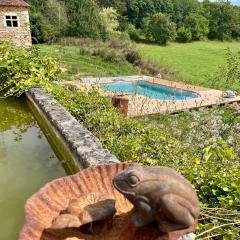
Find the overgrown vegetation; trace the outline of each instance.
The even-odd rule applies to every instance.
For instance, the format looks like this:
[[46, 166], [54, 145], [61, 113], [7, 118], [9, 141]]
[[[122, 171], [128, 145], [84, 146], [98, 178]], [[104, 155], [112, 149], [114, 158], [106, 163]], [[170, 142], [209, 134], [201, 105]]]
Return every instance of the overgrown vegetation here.
[[[202, 2], [195, 0], [136, 0], [132, 1], [124, 0], [70, 0], [66, 1], [58, 0], [27, 0], [31, 5], [31, 9], [30, 16], [33, 39], [35, 43], [40, 43], [50, 41], [54, 41], [61, 37], [89, 37], [102, 40], [126, 37], [128, 32], [130, 36], [134, 40], [155, 41], [161, 44], [165, 44], [169, 40], [175, 40], [176, 32], [183, 33], [183, 29], [188, 36], [187, 41], [201, 40], [205, 38], [220, 40], [240, 39], [240, 7], [231, 5], [230, 1], [223, 1], [213, 2], [206, 0]], [[179, 36], [176, 40], [183, 42]], [[154, 23], [158, 23], [154, 28]], [[164, 39], [159, 40], [164, 35]]]
[[[88, 92], [79, 91], [73, 88], [64, 88], [50, 83], [57, 77], [57, 61], [52, 57], [51, 62], [52, 70], [48, 76], [49, 68], [48, 61], [43, 59], [37, 51], [29, 51], [1, 44], [0, 51], [1, 56], [0, 69], [0, 82], [1, 90], [7, 95], [19, 95], [30, 87], [35, 86], [44, 87], [85, 126], [96, 135], [105, 147], [123, 161], [132, 161], [154, 166], [159, 165], [174, 167], [190, 180], [198, 193], [203, 209], [197, 235], [200, 240], [214, 235], [216, 239], [238, 239], [240, 222], [239, 216], [240, 206], [240, 193], [239, 189], [240, 183], [239, 149], [240, 135], [240, 118], [234, 116], [231, 110], [223, 108], [215, 108], [198, 112], [186, 113], [175, 116], [164, 115], [137, 119], [126, 119], [115, 110], [108, 99], [102, 96], [94, 89]], [[14, 61], [18, 63], [20, 57], [23, 62], [22, 67], [16, 69]]]
[[160, 64], [156, 64], [153, 60], [143, 60], [137, 49], [136, 44], [128, 40], [123, 41], [115, 40], [111, 40], [103, 42], [104, 41], [94, 41], [91, 39], [78, 38], [80, 39], [72, 38], [63, 38], [58, 43], [64, 46], [77, 46], [78, 48], [79, 54], [85, 56], [99, 57], [103, 60], [108, 62], [115, 63], [130, 64], [135, 68], [136, 72], [153, 75], [156, 75], [160, 73], [164, 74], [169, 71], [167, 67], [161, 68]]
[[211, 82], [212, 87], [216, 88], [225, 89], [225, 90], [230, 88], [235, 91], [240, 92], [240, 51], [236, 53], [232, 52], [229, 48], [227, 49], [226, 50], [226, 64], [223, 65], [219, 67], [218, 71], [210, 76]]
[[52, 85], [52, 81], [56, 79], [57, 72], [58, 70], [58, 66], [54, 58], [49, 56], [40, 56], [37, 49], [28, 50], [21, 48], [15, 46], [10, 43], [0, 43], [0, 92], [5, 92], [5, 96], [19, 96], [28, 90], [32, 86], [47, 88]]
[[61, 72], [59, 76], [60, 80], [78, 80], [82, 77], [91, 76], [99, 77], [114, 76], [137, 75], [137, 71], [131, 64], [125, 63], [118, 63], [106, 61], [103, 60], [99, 57], [85, 56], [81, 55], [78, 47], [74, 46], [45, 45], [39, 45], [37, 46], [42, 54], [45, 55], [53, 56], [58, 59], [61, 68]]

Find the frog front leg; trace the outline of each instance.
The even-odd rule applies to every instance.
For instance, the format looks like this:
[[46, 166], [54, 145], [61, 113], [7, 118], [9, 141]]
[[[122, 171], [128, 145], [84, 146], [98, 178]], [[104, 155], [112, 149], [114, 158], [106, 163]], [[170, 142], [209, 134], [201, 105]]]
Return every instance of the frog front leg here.
[[137, 227], [141, 227], [145, 226], [149, 224], [154, 221], [155, 212], [151, 207], [147, 198], [142, 196], [137, 198], [136, 198], [134, 202], [135, 210], [136, 210], [133, 214], [132, 218], [133, 224]]
[[165, 232], [169, 232], [184, 229], [186, 229], [193, 225], [195, 221], [195, 216], [194, 209], [189, 201], [177, 195], [171, 194], [170, 194], [163, 196], [161, 199], [161, 212], [160, 216], [158, 220], [158, 226], [160, 231]]

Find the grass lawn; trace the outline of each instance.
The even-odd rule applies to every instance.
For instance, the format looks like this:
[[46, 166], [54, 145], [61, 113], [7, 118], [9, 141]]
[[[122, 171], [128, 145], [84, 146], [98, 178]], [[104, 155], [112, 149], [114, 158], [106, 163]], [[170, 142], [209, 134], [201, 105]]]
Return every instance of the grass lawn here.
[[185, 44], [172, 43], [165, 47], [154, 45], [138, 44], [138, 48], [144, 59], [152, 59], [159, 63], [163, 66], [168, 66], [173, 70], [177, 71], [176, 78], [171, 80], [178, 80], [178, 81], [183, 79], [189, 83], [199, 85], [208, 86], [207, 78], [206, 76], [215, 72], [218, 68], [220, 66], [225, 63], [225, 49], [229, 47], [233, 51], [240, 51], [240, 42], [222, 42], [208, 41], [206, 42], [197, 42]]
[[70, 46], [48, 45], [37, 45], [41, 52], [41, 53], [57, 57], [61, 63], [61, 67], [67, 69], [67, 71], [61, 74], [62, 80], [79, 80], [80, 77], [89, 76], [93, 76], [97, 77], [108, 76], [133, 75], [137, 73], [133, 66], [129, 64], [121, 63], [113, 63], [105, 61], [97, 57], [91, 57], [80, 55], [79, 47]]

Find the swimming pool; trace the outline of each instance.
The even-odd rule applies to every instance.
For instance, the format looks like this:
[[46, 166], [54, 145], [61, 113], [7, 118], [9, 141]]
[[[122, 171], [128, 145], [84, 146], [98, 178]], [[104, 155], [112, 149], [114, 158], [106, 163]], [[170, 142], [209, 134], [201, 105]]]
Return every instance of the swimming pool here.
[[199, 95], [195, 93], [188, 91], [178, 89], [163, 85], [151, 83], [146, 81], [129, 81], [125, 82], [121, 81], [120, 82], [106, 83], [97, 84], [99, 85], [97, 86], [106, 91], [116, 93], [136, 94], [145, 96], [151, 98], [161, 100], [181, 100], [194, 99], [199, 97]]

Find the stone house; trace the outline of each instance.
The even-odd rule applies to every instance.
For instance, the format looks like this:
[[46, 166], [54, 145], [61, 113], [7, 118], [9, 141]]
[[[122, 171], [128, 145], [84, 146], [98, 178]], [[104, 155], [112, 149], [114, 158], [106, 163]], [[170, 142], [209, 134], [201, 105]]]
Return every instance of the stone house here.
[[0, 41], [2, 40], [6, 40], [11, 41], [17, 45], [28, 47], [32, 46], [30, 27], [29, 18], [29, 14], [28, 10], [29, 8], [29, 4], [28, 4], [22, 0], [0, 0]]

